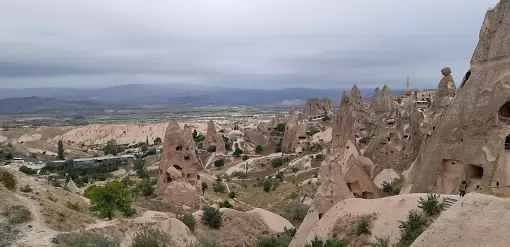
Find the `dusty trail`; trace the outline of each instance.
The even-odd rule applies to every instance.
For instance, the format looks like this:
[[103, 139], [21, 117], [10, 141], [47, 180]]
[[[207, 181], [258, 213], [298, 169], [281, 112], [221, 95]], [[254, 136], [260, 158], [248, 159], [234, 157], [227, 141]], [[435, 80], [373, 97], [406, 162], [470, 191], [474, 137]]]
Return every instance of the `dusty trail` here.
[[45, 226], [43, 217], [41, 215], [41, 208], [38, 202], [26, 197], [21, 195], [15, 194], [15, 195], [23, 204], [23, 205], [27, 206], [30, 211], [32, 216], [32, 220], [20, 228], [24, 235], [17, 243], [24, 243], [33, 245], [38, 246], [47, 246], [51, 245], [51, 239], [60, 233]]

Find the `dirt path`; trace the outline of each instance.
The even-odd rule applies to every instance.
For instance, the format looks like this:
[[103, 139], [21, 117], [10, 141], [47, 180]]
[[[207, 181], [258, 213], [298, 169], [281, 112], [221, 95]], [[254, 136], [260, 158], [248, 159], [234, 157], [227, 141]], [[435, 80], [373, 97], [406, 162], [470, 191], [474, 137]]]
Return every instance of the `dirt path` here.
[[32, 217], [32, 221], [29, 222], [20, 228], [24, 235], [17, 243], [24, 243], [33, 245], [38, 246], [47, 246], [51, 245], [51, 239], [60, 233], [45, 226], [44, 220], [41, 214], [41, 208], [38, 202], [26, 197], [21, 195], [15, 194], [15, 195], [23, 204], [23, 205], [27, 206], [31, 213]]
[[216, 153], [213, 153], [206, 163], [205, 168], [206, 169], [207, 169], [209, 165], [213, 163], [213, 160], [216, 155]]

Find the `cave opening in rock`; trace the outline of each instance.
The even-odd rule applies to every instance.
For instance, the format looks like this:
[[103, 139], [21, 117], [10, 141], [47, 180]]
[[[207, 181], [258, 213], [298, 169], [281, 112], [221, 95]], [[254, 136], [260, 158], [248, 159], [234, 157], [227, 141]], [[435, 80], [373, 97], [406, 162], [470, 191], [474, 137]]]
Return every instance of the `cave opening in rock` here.
[[173, 167], [180, 171], [183, 169], [178, 165], [174, 165]]
[[499, 109], [498, 116], [499, 116], [499, 120], [503, 122], [508, 122], [508, 121], [510, 118], [510, 101], [508, 101]]
[[508, 135], [505, 140], [505, 142], [504, 146], [505, 150], [509, 151], [510, 149], [510, 135]]
[[469, 165], [468, 168], [468, 173], [470, 178], [479, 179], [481, 179], [483, 177], [484, 169], [482, 167], [474, 165]]
[[186, 156], [185, 155], [184, 160], [190, 160], [190, 156]]
[[176, 151], [182, 151], [182, 146], [177, 146], [176, 149]]

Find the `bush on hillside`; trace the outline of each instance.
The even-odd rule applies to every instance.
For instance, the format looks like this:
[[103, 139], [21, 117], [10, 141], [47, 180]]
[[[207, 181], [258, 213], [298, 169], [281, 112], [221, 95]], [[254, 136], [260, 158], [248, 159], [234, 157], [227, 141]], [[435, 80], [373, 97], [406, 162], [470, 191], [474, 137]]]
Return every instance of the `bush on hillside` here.
[[10, 224], [19, 224], [24, 223], [29, 221], [33, 218], [32, 217], [31, 213], [27, 207], [23, 205], [13, 205], [9, 206], [5, 206], [3, 209], [4, 213], [3, 213], [7, 220]]
[[189, 214], [184, 214], [178, 217], [178, 219], [186, 225], [190, 230], [193, 233], [195, 229], [195, 225], [196, 225], [195, 219], [193, 215], [188, 213]]
[[375, 240], [370, 243], [371, 247], [390, 247], [390, 241], [389, 237], [385, 236], [386, 237], [375, 237]]
[[0, 181], [6, 188], [10, 190], [14, 190], [16, 187], [16, 181], [14, 177], [11, 173], [4, 169], [0, 169]]
[[329, 239], [325, 241], [321, 240], [316, 237], [308, 244], [304, 246], [307, 247], [348, 247], [348, 242], [347, 242], [343, 240]]
[[212, 228], [220, 228], [222, 225], [222, 213], [217, 209], [211, 207], [207, 207], [203, 210], [203, 214], [201, 218], [202, 222], [206, 225]]
[[299, 223], [303, 221], [308, 211], [309, 207], [309, 206], [302, 203], [293, 203], [284, 207], [283, 211], [284, 211], [283, 217], [290, 221], [298, 223]]
[[248, 174], [245, 172], [240, 171], [236, 171], [231, 173], [231, 177], [236, 177], [240, 179], [244, 179], [248, 178]]
[[399, 226], [401, 234], [401, 238], [395, 247], [409, 247], [419, 235], [423, 232], [422, 225], [422, 214], [415, 210], [411, 210], [408, 215], [406, 221], [401, 221]]
[[0, 246], [2, 247], [6, 247], [13, 246], [16, 241], [21, 237], [21, 232], [16, 225], [6, 222], [0, 221]]
[[224, 193], [226, 191], [226, 187], [223, 183], [223, 182], [220, 181], [219, 183], [218, 181], [213, 184], [213, 191], [217, 193]]
[[30, 168], [26, 166], [21, 166], [19, 169], [19, 171], [24, 173], [28, 175], [32, 175], [37, 174], [37, 171]]
[[220, 160], [215, 160], [214, 162], [214, 166], [218, 168], [219, 169], [224, 166], [225, 163], [223, 159], [218, 159]]
[[263, 237], [259, 238], [257, 243], [257, 247], [276, 247], [289, 246], [290, 243], [296, 232], [295, 228], [290, 229], [284, 228], [284, 232], [275, 236], [267, 237]]
[[264, 150], [263, 149], [262, 145], [257, 145], [255, 151], [256, 153], [260, 153]]
[[272, 160], [271, 163], [274, 168], [278, 167], [283, 165], [284, 161], [283, 162], [283, 158], [276, 158]]
[[68, 240], [65, 241], [67, 247], [91, 247], [89, 246], [98, 247], [116, 247], [120, 246], [120, 244], [119, 240], [106, 236], [98, 234], [86, 233], [76, 233], [69, 236]]
[[427, 215], [434, 215], [439, 213], [441, 209], [441, 204], [440, 206], [439, 199], [440, 195], [434, 194], [428, 194], [426, 200], [422, 198], [419, 199], [419, 204], [421, 205], [417, 206], [422, 209]]
[[226, 200], [224, 201], [220, 203], [219, 202], [219, 207], [222, 208], [233, 208], [233, 207], [228, 200]]
[[201, 236], [200, 238], [199, 236], [197, 243], [196, 243], [190, 247], [222, 247], [221, 243], [216, 238], [208, 236]]
[[31, 187], [28, 185], [23, 186], [25, 187], [20, 188], [20, 191], [27, 193], [29, 193], [33, 191]]
[[174, 246], [173, 242], [169, 234], [166, 233], [161, 230], [153, 228], [149, 225], [144, 225], [135, 235], [132, 241], [131, 247], [170, 247]]
[[236, 196], [236, 192], [232, 191], [229, 193], [229, 198], [234, 199]]
[[363, 234], [371, 234], [370, 228], [371, 220], [370, 216], [362, 216], [358, 218], [358, 221], [356, 229], [356, 234], [359, 236]]

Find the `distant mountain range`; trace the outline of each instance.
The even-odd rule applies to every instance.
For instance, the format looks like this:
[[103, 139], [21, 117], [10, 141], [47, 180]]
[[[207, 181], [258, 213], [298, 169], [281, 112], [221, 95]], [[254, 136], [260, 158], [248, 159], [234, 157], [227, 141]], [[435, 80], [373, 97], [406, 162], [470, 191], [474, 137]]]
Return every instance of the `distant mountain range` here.
[[[211, 105], [216, 106], [222, 105], [243, 106], [264, 106], [283, 107], [304, 102], [309, 98], [330, 98], [337, 106], [344, 90], [349, 93], [350, 89], [328, 89], [292, 88], [273, 90], [229, 88], [188, 84], [181, 85], [169, 84], [132, 84], [106, 88], [94, 89], [58, 88], [0, 89], [0, 114], [13, 114], [66, 111], [137, 108], [146, 107], [197, 106]], [[370, 98], [374, 89], [360, 89], [365, 99]], [[395, 91], [394, 94], [398, 94], [402, 91]]]

